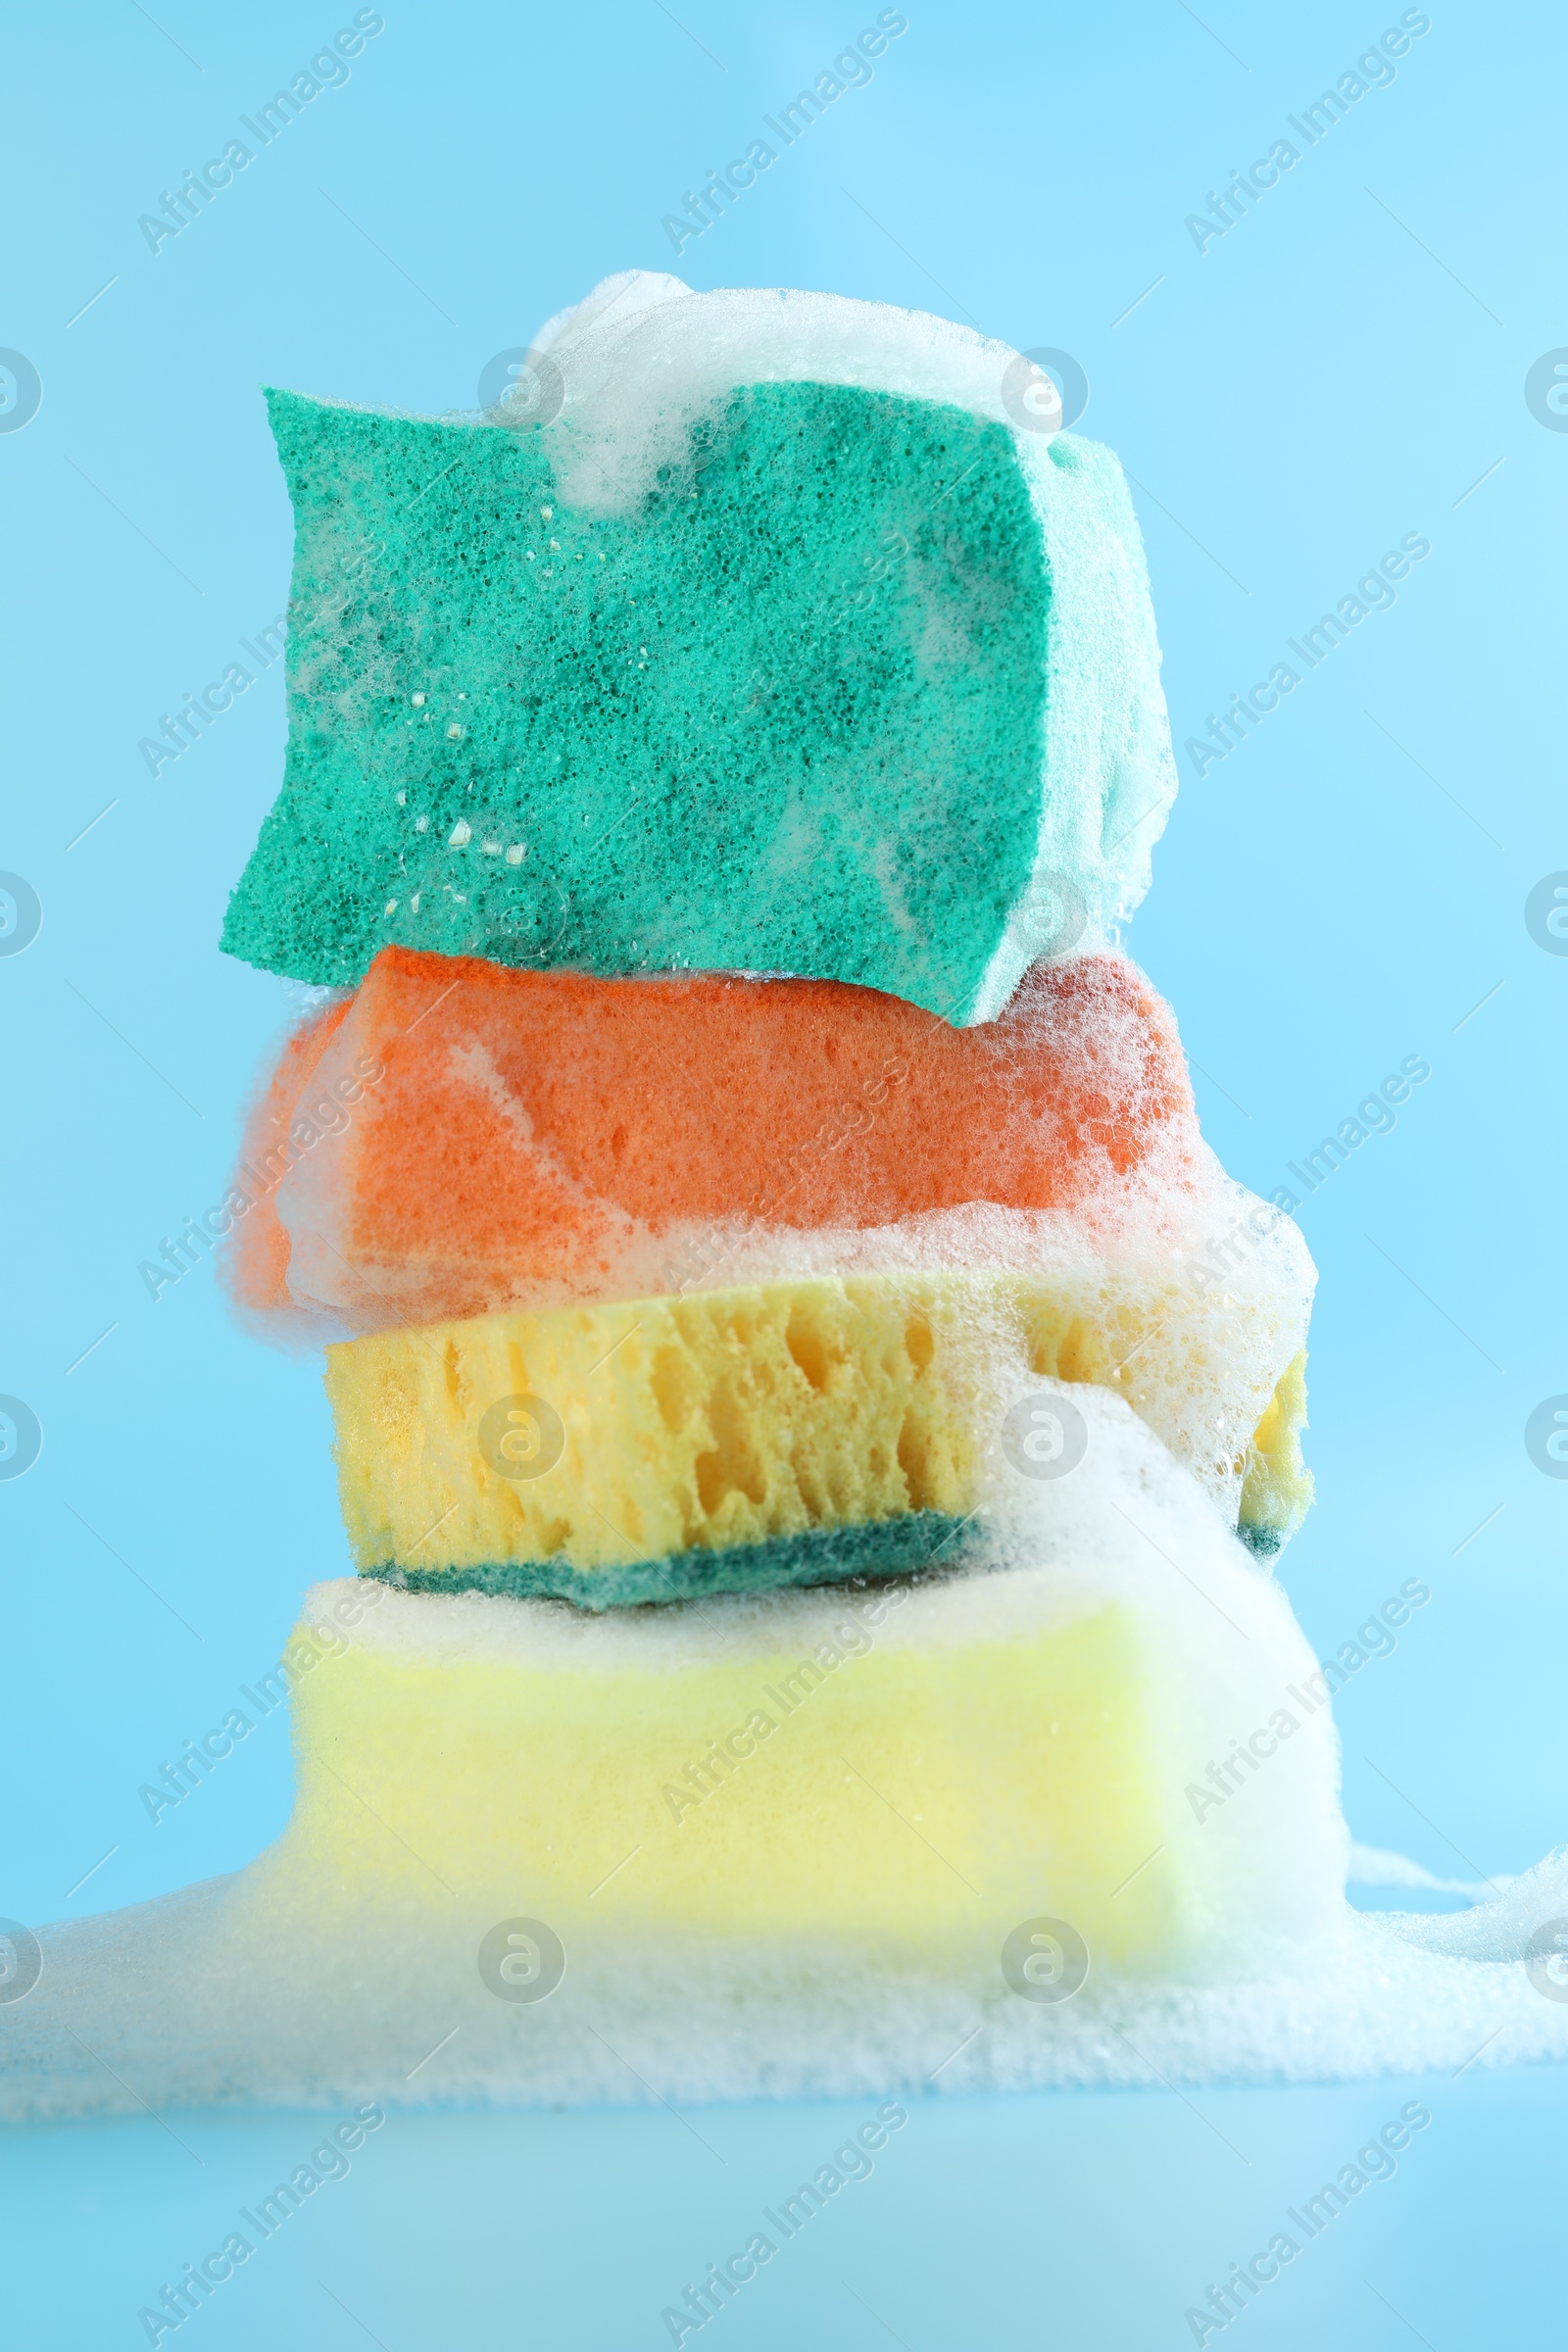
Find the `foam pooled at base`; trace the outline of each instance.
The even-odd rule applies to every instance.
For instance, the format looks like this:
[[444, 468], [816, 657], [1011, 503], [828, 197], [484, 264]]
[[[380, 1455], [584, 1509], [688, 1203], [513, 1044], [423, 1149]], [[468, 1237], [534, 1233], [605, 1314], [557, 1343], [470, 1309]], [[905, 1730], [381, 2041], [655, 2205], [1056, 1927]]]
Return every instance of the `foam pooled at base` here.
[[1205, 1500], [1117, 1399], [1084, 1397], [1091, 1443], [1071, 1478], [1021, 1487], [985, 1568], [857, 1592], [758, 1595], [590, 1620], [561, 1603], [403, 1595], [352, 1583], [316, 1589], [290, 1650], [303, 1787], [294, 1824], [240, 1876], [108, 1918], [42, 1931], [43, 1976], [24, 2000], [0, 2008], [0, 2112], [17, 2117], [216, 2100], [623, 2101], [1015, 2088], [1044, 2083], [1297, 2080], [1568, 2055], [1568, 2006], [1540, 1996], [1529, 1944], [1563, 1902], [1561, 1869], [1517, 1881], [1500, 1902], [1442, 1923], [1355, 1917], [1342, 1900], [1348, 1853], [1328, 1707], [1304, 1702], [1314, 1663], [1278, 1586], [1223, 1531]]
[[232, 954], [319, 984], [354, 985], [385, 943], [601, 973], [686, 968], [786, 971], [874, 985], [962, 1024], [994, 1017], [1033, 958], [1100, 938], [1141, 898], [1175, 782], [1142, 543], [1120, 469], [1107, 450], [1045, 428], [1038, 370], [1007, 348], [936, 318], [818, 294], [669, 292], [563, 324], [527, 379], [541, 398], [476, 418], [405, 418], [274, 393], [270, 406], [298, 523], [289, 638], [290, 733], [284, 786], [230, 906], [222, 943]]

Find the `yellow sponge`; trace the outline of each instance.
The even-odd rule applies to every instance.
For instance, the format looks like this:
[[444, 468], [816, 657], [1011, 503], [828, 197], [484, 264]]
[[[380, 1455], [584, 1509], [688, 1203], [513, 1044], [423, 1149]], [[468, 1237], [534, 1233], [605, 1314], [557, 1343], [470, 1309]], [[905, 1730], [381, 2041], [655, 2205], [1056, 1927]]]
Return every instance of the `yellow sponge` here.
[[300, 1785], [294, 1821], [275, 1860], [296, 1889], [318, 1886], [343, 1904], [443, 1909], [443, 1888], [464, 1907], [515, 1888], [515, 1908], [543, 1917], [573, 1948], [573, 1928], [793, 1938], [817, 1934], [934, 1949], [967, 1942], [994, 1913], [999, 1933], [1040, 1909], [1041, 1888], [1100, 1952], [1124, 1956], [1163, 1949], [1176, 1931], [1176, 1873], [1152, 1867], [1112, 1904], [1111, 1895], [1165, 1838], [1165, 1794], [1150, 1760], [1144, 1662], [1134, 1617], [1113, 1604], [1069, 1624], [1006, 1577], [969, 1631], [950, 1601], [941, 1626], [912, 1626], [907, 1584], [849, 1594], [785, 1594], [783, 1607], [730, 1602], [719, 1621], [681, 1606], [613, 1619], [577, 1619], [584, 1641], [546, 1614], [561, 1604], [385, 1594], [367, 1639], [301, 1678], [293, 1697]]
[[[417, 1585], [563, 1594], [595, 1607], [916, 1566], [945, 1549], [983, 1501], [1006, 1411], [1031, 1376], [1112, 1388], [1160, 1430], [1155, 1306], [1095, 1305], [1069, 1285], [1017, 1274], [906, 1273], [846, 1278], [805, 1278], [760, 1286], [414, 1327], [359, 1339], [327, 1350], [343, 1513], [358, 1567]], [[1304, 1392], [1293, 1365], [1274, 1398], [1243, 1389], [1237, 1434], [1218, 1462], [1188, 1465], [1235, 1487], [1251, 1462], [1246, 1521], [1269, 1550], [1288, 1533], [1301, 1484], [1297, 1437]]]

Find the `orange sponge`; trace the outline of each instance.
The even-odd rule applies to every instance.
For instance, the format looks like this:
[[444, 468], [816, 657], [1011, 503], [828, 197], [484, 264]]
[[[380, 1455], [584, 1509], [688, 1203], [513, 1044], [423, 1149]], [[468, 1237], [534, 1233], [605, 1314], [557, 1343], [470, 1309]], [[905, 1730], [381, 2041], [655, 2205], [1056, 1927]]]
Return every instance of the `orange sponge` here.
[[1130, 963], [1105, 954], [1035, 966], [999, 1020], [960, 1030], [897, 998], [830, 981], [706, 974], [616, 979], [522, 970], [389, 947], [377, 956], [353, 1002], [333, 1004], [292, 1041], [248, 1137], [246, 1177], [257, 1206], [236, 1228], [235, 1288], [243, 1303], [262, 1310], [321, 1309], [350, 1330], [477, 1314], [505, 1305], [678, 1289], [697, 1234], [878, 1230], [977, 1202], [1023, 1210], [1076, 1210], [1124, 1183], [1159, 1149], [1165, 1184], [1200, 1150], [1184, 1060], [1168, 1008]]
[[[225, 1264], [231, 1293], [242, 1308], [266, 1312], [288, 1300], [289, 1237], [276, 1212], [275, 1190], [304, 1148], [301, 1107], [322, 1056], [353, 1004], [346, 995], [330, 1002], [297, 1028], [286, 1042], [273, 1071], [259, 1094], [244, 1130], [241, 1170], [249, 1178], [240, 1188], [249, 1209], [235, 1224]], [[320, 1132], [312, 1121], [310, 1135]]]

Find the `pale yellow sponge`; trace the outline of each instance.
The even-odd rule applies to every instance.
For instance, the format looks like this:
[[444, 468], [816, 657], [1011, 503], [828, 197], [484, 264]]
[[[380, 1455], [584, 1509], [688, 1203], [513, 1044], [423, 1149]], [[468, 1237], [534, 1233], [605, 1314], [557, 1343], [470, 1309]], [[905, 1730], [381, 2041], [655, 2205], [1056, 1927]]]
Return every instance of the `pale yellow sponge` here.
[[[650, 1632], [645, 1620], [589, 1619], [581, 1644], [543, 1613], [564, 1604], [385, 1593], [411, 1645], [358, 1645], [301, 1681], [294, 1701], [301, 1782], [290, 1848], [348, 1899], [422, 1903], [439, 1895], [424, 1859], [461, 1900], [512, 1886], [566, 1937], [573, 1924], [765, 1936], [821, 1932], [940, 1946], [967, 1934], [979, 1900], [1016, 1913], [1042, 1883], [1101, 1948], [1123, 1955], [1165, 1946], [1178, 1909], [1170, 1874], [1152, 1870], [1112, 1908], [1109, 1895], [1160, 1843], [1165, 1819], [1151, 1754], [1145, 1661], [1134, 1619], [1112, 1605], [1065, 1625], [1023, 1591], [1002, 1596], [1023, 1605], [911, 1643], [903, 1631], [911, 1590], [900, 1580], [864, 1592], [785, 1595], [785, 1608], [724, 1618], [721, 1643], [687, 1603]], [[420, 1628], [414, 1611], [470, 1613]]]
[[[910, 1568], [947, 1557], [1005, 1468], [1007, 1416], [1031, 1381], [1050, 1378], [1115, 1390], [1158, 1427], [1161, 1297], [1098, 1298], [1064, 1278], [906, 1271], [883, 1276], [807, 1278], [604, 1305], [501, 1314], [368, 1336], [327, 1350], [343, 1514], [358, 1566], [420, 1587], [559, 1593], [596, 1607]], [[1236, 1433], [1211, 1468], [1219, 1481], [1239, 1481], [1254, 1422], [1268, 1407], [1271, 1458], [1286, 1463], [1295, 1443], [1291, 1404], [1254, 1388], [1231, 1398]], [[1258, 1493], [1250, 1518], [1262, 1527], [1283, 1491], [1278, 1480]]]

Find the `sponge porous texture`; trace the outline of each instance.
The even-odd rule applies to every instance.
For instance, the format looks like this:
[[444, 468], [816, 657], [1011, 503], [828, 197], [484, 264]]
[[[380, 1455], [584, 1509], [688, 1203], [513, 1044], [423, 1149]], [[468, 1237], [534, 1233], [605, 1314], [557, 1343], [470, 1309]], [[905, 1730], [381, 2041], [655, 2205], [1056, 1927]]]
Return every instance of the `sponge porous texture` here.
[[[878, 1573], [938, 1559], [1027, 1457], [1008, 1418], [1043, 1380], [1097, 1386], [1148, 1403], [1127, 1327], [1095, 1327], [1070, 1298], [1017, 1276], [902, 1275], [793, 1283], [428, 1326], [368, 1337], [327, 1351], [343, 1515], [358, 1566], [420, 1585], [554, 1592], [600, 1607], [701, 1592]], [[1306, 1504], [1297, 1411], [1275, 1409], [1267, 1477], [1254, 1492], [1262, 1549], [1277, 1548]], [[1231, 1516], [1266, 1396], [1252, 1399], [1230, 1457], [1195, 1464]]]
[[675, 452], [626, 508], [591, 500], [582, 479], [593, 403], [536, 430], [385, 416], [273, 392], [270, 407], [298, 525], [289, 640], [290, 732], [284, 786], [229, 907], [222, 945], [237, 956], [318, 984], [354, 985], [385, 943], [605, 973], [682, 967], [783, 970], [873, 985], [961, 1022], [993, 1016], [1033, 956], [1099, 931], [1139, 894], [1173, 783], [1141, 543], [1116, 460], [1091, 443], [1037, 435], [950, 404], [845, 382], [746, 381], [743, 345], [727, 392], [693, 415], [675, 398]]

